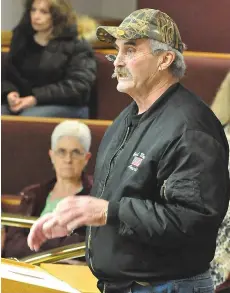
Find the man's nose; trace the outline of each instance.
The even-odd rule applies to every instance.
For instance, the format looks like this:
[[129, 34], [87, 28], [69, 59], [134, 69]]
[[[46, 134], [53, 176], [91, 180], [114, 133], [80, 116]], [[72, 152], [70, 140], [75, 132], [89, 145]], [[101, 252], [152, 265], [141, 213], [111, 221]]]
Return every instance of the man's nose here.
[[113, 64], [114, 64], [115, 67], [124, 66], [125, 62], [124, 61], [124, 56], [123, 58], [122, 54], [118, 54], [116, 57], [116, 58]]

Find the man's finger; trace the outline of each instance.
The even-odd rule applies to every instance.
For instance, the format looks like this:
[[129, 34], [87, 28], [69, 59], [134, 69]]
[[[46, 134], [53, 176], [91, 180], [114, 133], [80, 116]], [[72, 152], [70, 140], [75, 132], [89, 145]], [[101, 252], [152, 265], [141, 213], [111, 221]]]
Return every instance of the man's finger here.
[[69, 196], [69, 197], [60, 201], [57, 205], [55, 209], [55, 211], [59, 212], [68, 210], [74, 206], [74, 207], [78, 205], [77, 204], [78, 200], [77, 200], [76, 196]]
[[33, 248], [35, 244], [37, 245], [38, 241], [40, 244], [41, 240], [43, 243], [46, 239], [44, 233], [43, 235], [42, 227], [45, 222], [53, 217], [52, 213], [49, 213], [45, 215], [37, 220], [33, 225], [30, 230], [30, 232], [27, 239], [28, 246], [33, 250]]
[[75, 219], [67, 224], [67, 229], [69, 232], [73, 231], [73, 230], [83, 226], [85, 225], [85, 221], [86, 221], [85, 217], [80, 217], [76, 219]]
[[67, 226], [67, 224], [75, 219], [79, 218], [83, 213], [82, 209], [76, 208], [74, 207], [69, 210], [65, 212], [58, 212], [56, 213], [57, 221], [60, 226]]
[[55, 225], [58, 225], [58, 221], [56, 216], [54, 216], [49, 220], [47, 221], [43, 224], [42, 229], [45, 234], [46, 235], [50, 235], [51, 231]]

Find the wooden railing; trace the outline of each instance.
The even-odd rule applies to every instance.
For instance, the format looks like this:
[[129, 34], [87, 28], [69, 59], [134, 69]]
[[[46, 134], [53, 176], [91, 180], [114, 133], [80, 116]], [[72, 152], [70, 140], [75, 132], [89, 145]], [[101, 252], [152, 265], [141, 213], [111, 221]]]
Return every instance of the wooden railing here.
[[35, 217], [28, 217], [20, 215], [8, 213], [2, 213], [1, 218], [1, 224], [5, 226], [10, 226], [24, 228], [31, 228], [32, 224], [33, 225], [37, 218]]
[[[55, 263], [60, 261], [83, 257], [85, 256], [85, 241], [80, 243], [74, 244], [64, 246], [38, 253], [19, 259], [19, 261], [35, 265], [39, 265], [41, 263]], [[1, 224], [5, 226], [10, 226], [22, 228], [30, 228], [36, 220], [36, 217], [28, 217], [20, 215], [6, 213], [2, 213], [1, 218]]]
[[84, 242], [80, 242], [82, 243], [68, 245], [45, 251], [40, 253], [36, 253], [32, 255], [19, 259], [19, 261], [35, 265], [38, 265], [42, 263], [54, 263], [75, 258], [80, 258], [85, 256], [85, 249], [86, 247]]

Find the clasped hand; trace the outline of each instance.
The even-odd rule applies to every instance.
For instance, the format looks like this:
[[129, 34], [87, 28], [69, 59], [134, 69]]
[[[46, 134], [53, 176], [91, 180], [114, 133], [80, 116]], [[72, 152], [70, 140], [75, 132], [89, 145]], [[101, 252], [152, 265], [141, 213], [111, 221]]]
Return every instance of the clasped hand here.
[[20, 97], [18, 92], [12, 92], [8, 94], [7, 99], [10, 110], [15, 113], [22, 111], [24, 109], [32, 107], [36, 105], [36, 98], [33, 96]]
[[61, 237], [68, 235], [71, 231], [82, 226], [101, 226], [106, 224], [104, 214], [108, 207], [108, 201], [102, 199], [98, 199], [90, 196], [69, 196], [57, 204], [56, 208], [53, 213], [46, 214], [38, 219], [33, 225], [30, 230], [27, 241], [28, 245], [31, 250], [38, 251], [40, 247], [46, 240], [54, 238]]

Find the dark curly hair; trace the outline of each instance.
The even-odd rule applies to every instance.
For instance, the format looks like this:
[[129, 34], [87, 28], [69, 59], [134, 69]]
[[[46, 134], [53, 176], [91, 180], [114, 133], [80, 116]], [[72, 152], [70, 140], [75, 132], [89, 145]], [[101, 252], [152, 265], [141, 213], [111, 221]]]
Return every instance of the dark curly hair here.
[[[53, 30], [52, 35], [54, 38], [60, 36], [65, 29], [77, 24], [77, 16], [71, 5], [69, 0], [45, 0], [49, 3], [50, 7], [50, 12], [52, 17], [53, 25]], [[22, 19], [21, 24], [23, 24], [27, 26], [29, 25], [31, 29], [32, 29], [30, 17], [30, 13], [34, 0], [26, 0], [25, 3], [25, 12]]]

